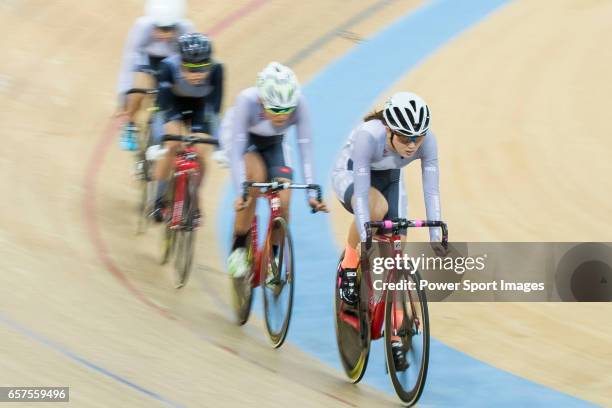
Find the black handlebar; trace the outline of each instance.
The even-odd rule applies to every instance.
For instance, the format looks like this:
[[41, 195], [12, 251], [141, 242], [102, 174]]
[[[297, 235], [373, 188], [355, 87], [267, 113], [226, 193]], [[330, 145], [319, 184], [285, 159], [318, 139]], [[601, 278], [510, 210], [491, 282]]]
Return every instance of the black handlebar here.
[[171, 135], [167, 134], [162, 137], [162, 141], [178, 141], [186, 143], [191, 145], [198, 144], [202, 144], [219, 145], [219, 141], [217, 139], [207, 138], [203, 138], [191, 135], [185, 136]]
[[427, 227], [440, 227], [442, 231], [442, 239], [441, 244], [446, 250], [448, 247], [448, 231], [447, 224], [442, 221], [420, 220], [411, 220], [398, 218], [391, 220], [366, 222], [364, 225], [366, 232], [366, 249], [371, 248], [372, 238], [372, 228], [382, 228], [391, 229], [394, 234], [398, 234], [401, 229]]
[[126, 95], [138, 93], [143, 94], [147, 94], [147, 95], [151, 94], [155, 94], [159, 93], [158, 89], [135, 88], [130, 88], [126, 93]]
[[[273, 181], [268, 183], [254, 182], [243, 182], [243, 188], [242, 195], [243, 201], [247, 200], [250, 187], [251, 188], [257, 188], [262, 189], [267, 192], [268, 191], [274, 192], [289, 189], [304, 189], [315, 190], [317, 194], [317, 201], [322, 202], [322, 190], [320, 185], [316, 184], [296, 184], [288, 182], [283, 182]], [[313, 207], [312, 213], [316, 212]]]

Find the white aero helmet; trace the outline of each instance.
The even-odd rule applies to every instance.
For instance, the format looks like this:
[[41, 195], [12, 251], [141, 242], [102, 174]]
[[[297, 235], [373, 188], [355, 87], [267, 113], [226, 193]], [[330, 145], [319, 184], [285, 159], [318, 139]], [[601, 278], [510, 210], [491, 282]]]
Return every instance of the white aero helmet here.
[[180, 22], [184, 18], [186, 6], [185, 0], [146, 0], [145, 9], [145, 14], [149, 17], [153, 19], [155, 25], [159, 27], [168, 27], [173, 26]]
[[259, 96], [265, 108], [280, 109], [286, 109], [295, 108], [298, 104], [300, 93], [300, 85], [294, 72], [289, 68], [277, 62], [271, 62], [258, 74], [256, 84]]
[[394, 132], [407, 136], [417, 136], [424, 135], [429, 128], [430, 122], [430, 112], [429, 108], [423, 99], [419, 96], [410, 92], [399, 92], [390, 97], [386, 103], [383, 112], [383, 116], [388, 127]]

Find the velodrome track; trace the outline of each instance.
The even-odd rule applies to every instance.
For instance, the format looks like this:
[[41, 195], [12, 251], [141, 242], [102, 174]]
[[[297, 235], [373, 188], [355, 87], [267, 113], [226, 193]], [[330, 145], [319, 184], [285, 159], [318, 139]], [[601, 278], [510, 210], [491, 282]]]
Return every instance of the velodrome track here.
[[[70, 385], [73, 406], [235, 406], [246, 403], [267, 406], [394, 406], [396, 399], [372, 374], [358, 388], [347, 384], [328, 350], [319, 350], [306, 331], [325, 319], [298, 303], [288, 344], [278, 351], [270, 350], [257, 319], [240, 329], [232, 324], [226, 278], [223, 274], [224, 237], [230, 221], [222, 216], [228, 173], [211, 165], [206, 184], [206, 225], [198, 235], [198, 267], [187, 287], [177, 292], [170, 285], [169, 271], [156, 263], [159, 230], [137, 238], [133, 235], [136, 192], [130, 178], [131, 157], [119, 150], [108, 119], [114, 108], [114, 86], [124, 34], [143, 6], [137, 1], [84, 2], [5, 1], [0, 6], [4, 60], [0, 67], [0, 112], [5, 142], [0, 152], [0, 175], [5, 194], [0, 207], [0, 266], [0, 338], [2, 385]], [[483, 2], [474, 0], [463, 18], [483, 14], [439, 44], [422, 50], [423, 58], [406, 65], [355, 112], [326, 111], [314, 116], [318, 148], [334, 150], [345, 136], [325, 133], [334, 128], [333, 115], [350, 114], [349, 125], [394, 90], [414, 89], [431, 103], [440, 146], [443, 210], [455, 240], [500, 241], [609, 241], [611, 218], [607, 114], [612, 51], [603, 45], [611, 36], [612, 5], [599, 0], [498, 1], [499, 9], [480, 12]], [[422, 405], [488, 405], [492, 398], [504, 396], [496, 405], [525, 405], [538, 394], [537, 406], [605, 404], [612, 402], [610, 305], [604, 304], [436, 304], [432, 306], [433, 335], [441, 343], [433, 348], [431, 375]], [[214, 36], [216, 53], [228, 66], [228, 105], [239, 90], [251, 84], [258, 69], [271, 59], [293, 63], [313, 104], [322, 99], [316, 88], [346, 56], [359, 55], [392, 24], [417, 24], [406, 15], [436, 15], [436, 6], [452, 9], [455, 16], [462, 10], [444, 1], [311, 1], [306, 4], [282, 1], [207, 1], [196, 4], [191, 0], [190, 15], [198, 27]], [[309, 223], [325, 226], [340, 246], [349, 217], [336, 204], [330, 216], [311, 216]], [[332, 295], [313, 275], [298, 257], [298, 300], [318, 291]], [[423, 214], [418, 171], [409, 167], [410, 212], [415, 217]], [[355, 84], [355, 100], [378, 87]], [[299, 232], [301, 201], [296, 199], [294, 225]], [[322, 343], [333, 334], [333, 325], [331, 331], [318, 335]], [[373, 54], [361, 64], [379, 64]], [[337, 254], [333, 238], [326, 250]], [[323, 162], [319, 179], [326, 181]], [[370, 375], [381, 369], [372, 364]]]

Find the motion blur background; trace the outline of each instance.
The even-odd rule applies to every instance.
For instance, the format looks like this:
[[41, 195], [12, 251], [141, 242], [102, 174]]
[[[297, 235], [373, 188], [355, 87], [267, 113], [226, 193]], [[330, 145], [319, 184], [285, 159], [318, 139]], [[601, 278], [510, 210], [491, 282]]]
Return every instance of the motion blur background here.
[[[260, 406], [392, 406], [397, 403], [384, 372], [381, 348], [374, 348], [365, 382], [356, 387], [345, 382], [336, 354], [332, 311], [333, 269], [350, 217], [329, 194], [329, 165], [353, 125], [394, 91], [409, 89], [422, 95], [430, 104], [439, 146], [443, 214], [455, 241], [611, 241], [610, 169], [609, 96], [612, 92], [612, 24], [612, 2], [601, 0], [431, 0], [312, 0], [301, 2], [282, 0], [189, 0], [188, 17], [214, 40], [215, 54], [226, 65], [226, 109], [240, 90], [254, 83], [255, 74], [271, 59], [290, 64], [298, 74], [312, 109], [317, 176], [334, 208], [330, 215], [309, 216], [300, 198], [296, 196], [292, 227], [296, 236], [297, 298], [288, 342], [280, 351], [269, 348], [257, 316], [243, 328], [234, 326], [223, 260], [231, 218], [227, 205], [232, 198], [227, 171], [212, 164], [205, 183], [206, 224], [198, 234], [196, 270], [186, 288], [173, 290], [169, 270], [158, 265], [160, 230], [152, 229], [145, 236], [135, 237], [137, 190], [131, 175], [133, 158], [118, 148], [117, 137], [109, 119], [116, 107], [115, 84], [127, 31], [143, 9], [142, 1], [6, 0], [0, 1], [0, 119], [3, 141], [0, 151], [0, 269], [0, 386], [70, 386], [73, 406]], [[610, 304], [533, 303], [443, 304], [431, 304], [433, 340], [430, 372], [422, 406], [580, 406], [612, 404], [612, 329]], [[409, 166], [407, 184], [412, 218], [424, 217], [419, 166]]]

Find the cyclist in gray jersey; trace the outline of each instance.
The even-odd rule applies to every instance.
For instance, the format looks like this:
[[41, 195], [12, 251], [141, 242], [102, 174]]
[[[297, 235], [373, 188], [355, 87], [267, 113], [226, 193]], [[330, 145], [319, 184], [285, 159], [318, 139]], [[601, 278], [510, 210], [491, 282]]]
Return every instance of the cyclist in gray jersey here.
[[[407, 203], [400, 169], [418, 159], [421, 161], [424, 196], [427, 216], [431, 220], [440, 220], [439, 171], [436, 137], [429, 128], [430, 120], [429, 108], [419, 96], [408, 92], [401, 92], [394, 95], [388, 100], [384, 109], [369, 115], [351, 133], [337, 161], [332, 174], [332, 184], [337, 197], [346, 209], [355, 215], [355, 219], [350, 228], [345, 251], [345, 256], [341, 264], [343, 278], [341, 283], [340, 296], [346, 303], [353, 304], [357, 303], [356, 271], [359, 261], [357, 246], [366, 239], [364, 223], [373, 220], [377, 221], [399, 217], [405, 217]], [[430, 240], [437, 243], [441, 238], [438, 228], [430, 228]], [[439, 244], [434, 244], [435, 249], [439, 249]]]
[[[255, 191], [244, 202], [241, 194], [243, 181], [257, 181], [264, 182], [273, 178], [289, 182], [294, 176], [284, 137], [289, 127], [296, 126], [297, 138], [305, 183], [314, 183], [312, 159], [310, 120], [304, 98], [300, 94], [298, 81], [294, 73], [287, 67], [274, 61], [258, 74], [257, 87], [247, 88], [238, 95], [235, 105], [226, 115], [221, 126], [221, 141], [226, 151], [230, 151], [231, 170], [238, 197], [235, 203], [236, 217], [234, 227], [234, 241], [228, 263], [230, 275], [234, 277], [241, 277], [247, 272], [246, 239], [255, 211]], [[290, 189], [280, 192], [281, 207], [284, 219], [288, 219], [288, 210], [290, 198]], [[309, 205], [316, 211], [327, 211], [326, 205], [316, 200], [316, 193], [312, 191], [307, 193]]]
[[121, 139], [121, 147], [125, 150], [137, 150], [136, 133], [137, 129], [134, 123], [135, 116], [141, 107], [144, 98], [144, 94], [135, 94], [125, 95], [130, 88], [144, 88], [149, 89], [157, 87], [155, 78], [160, 62], [167, 57], [178, 54], [177, 39], [180, 35], [195, 31], [192, 23], [184, 18], [185, 4], [184, 0], [148, 0], [145, 7], [146, 15], [138, 18], [130, 30], [124, 50], [117, 88], [121, 108], [117, 115], [127, 117], [127, 123], [123, 131]]

